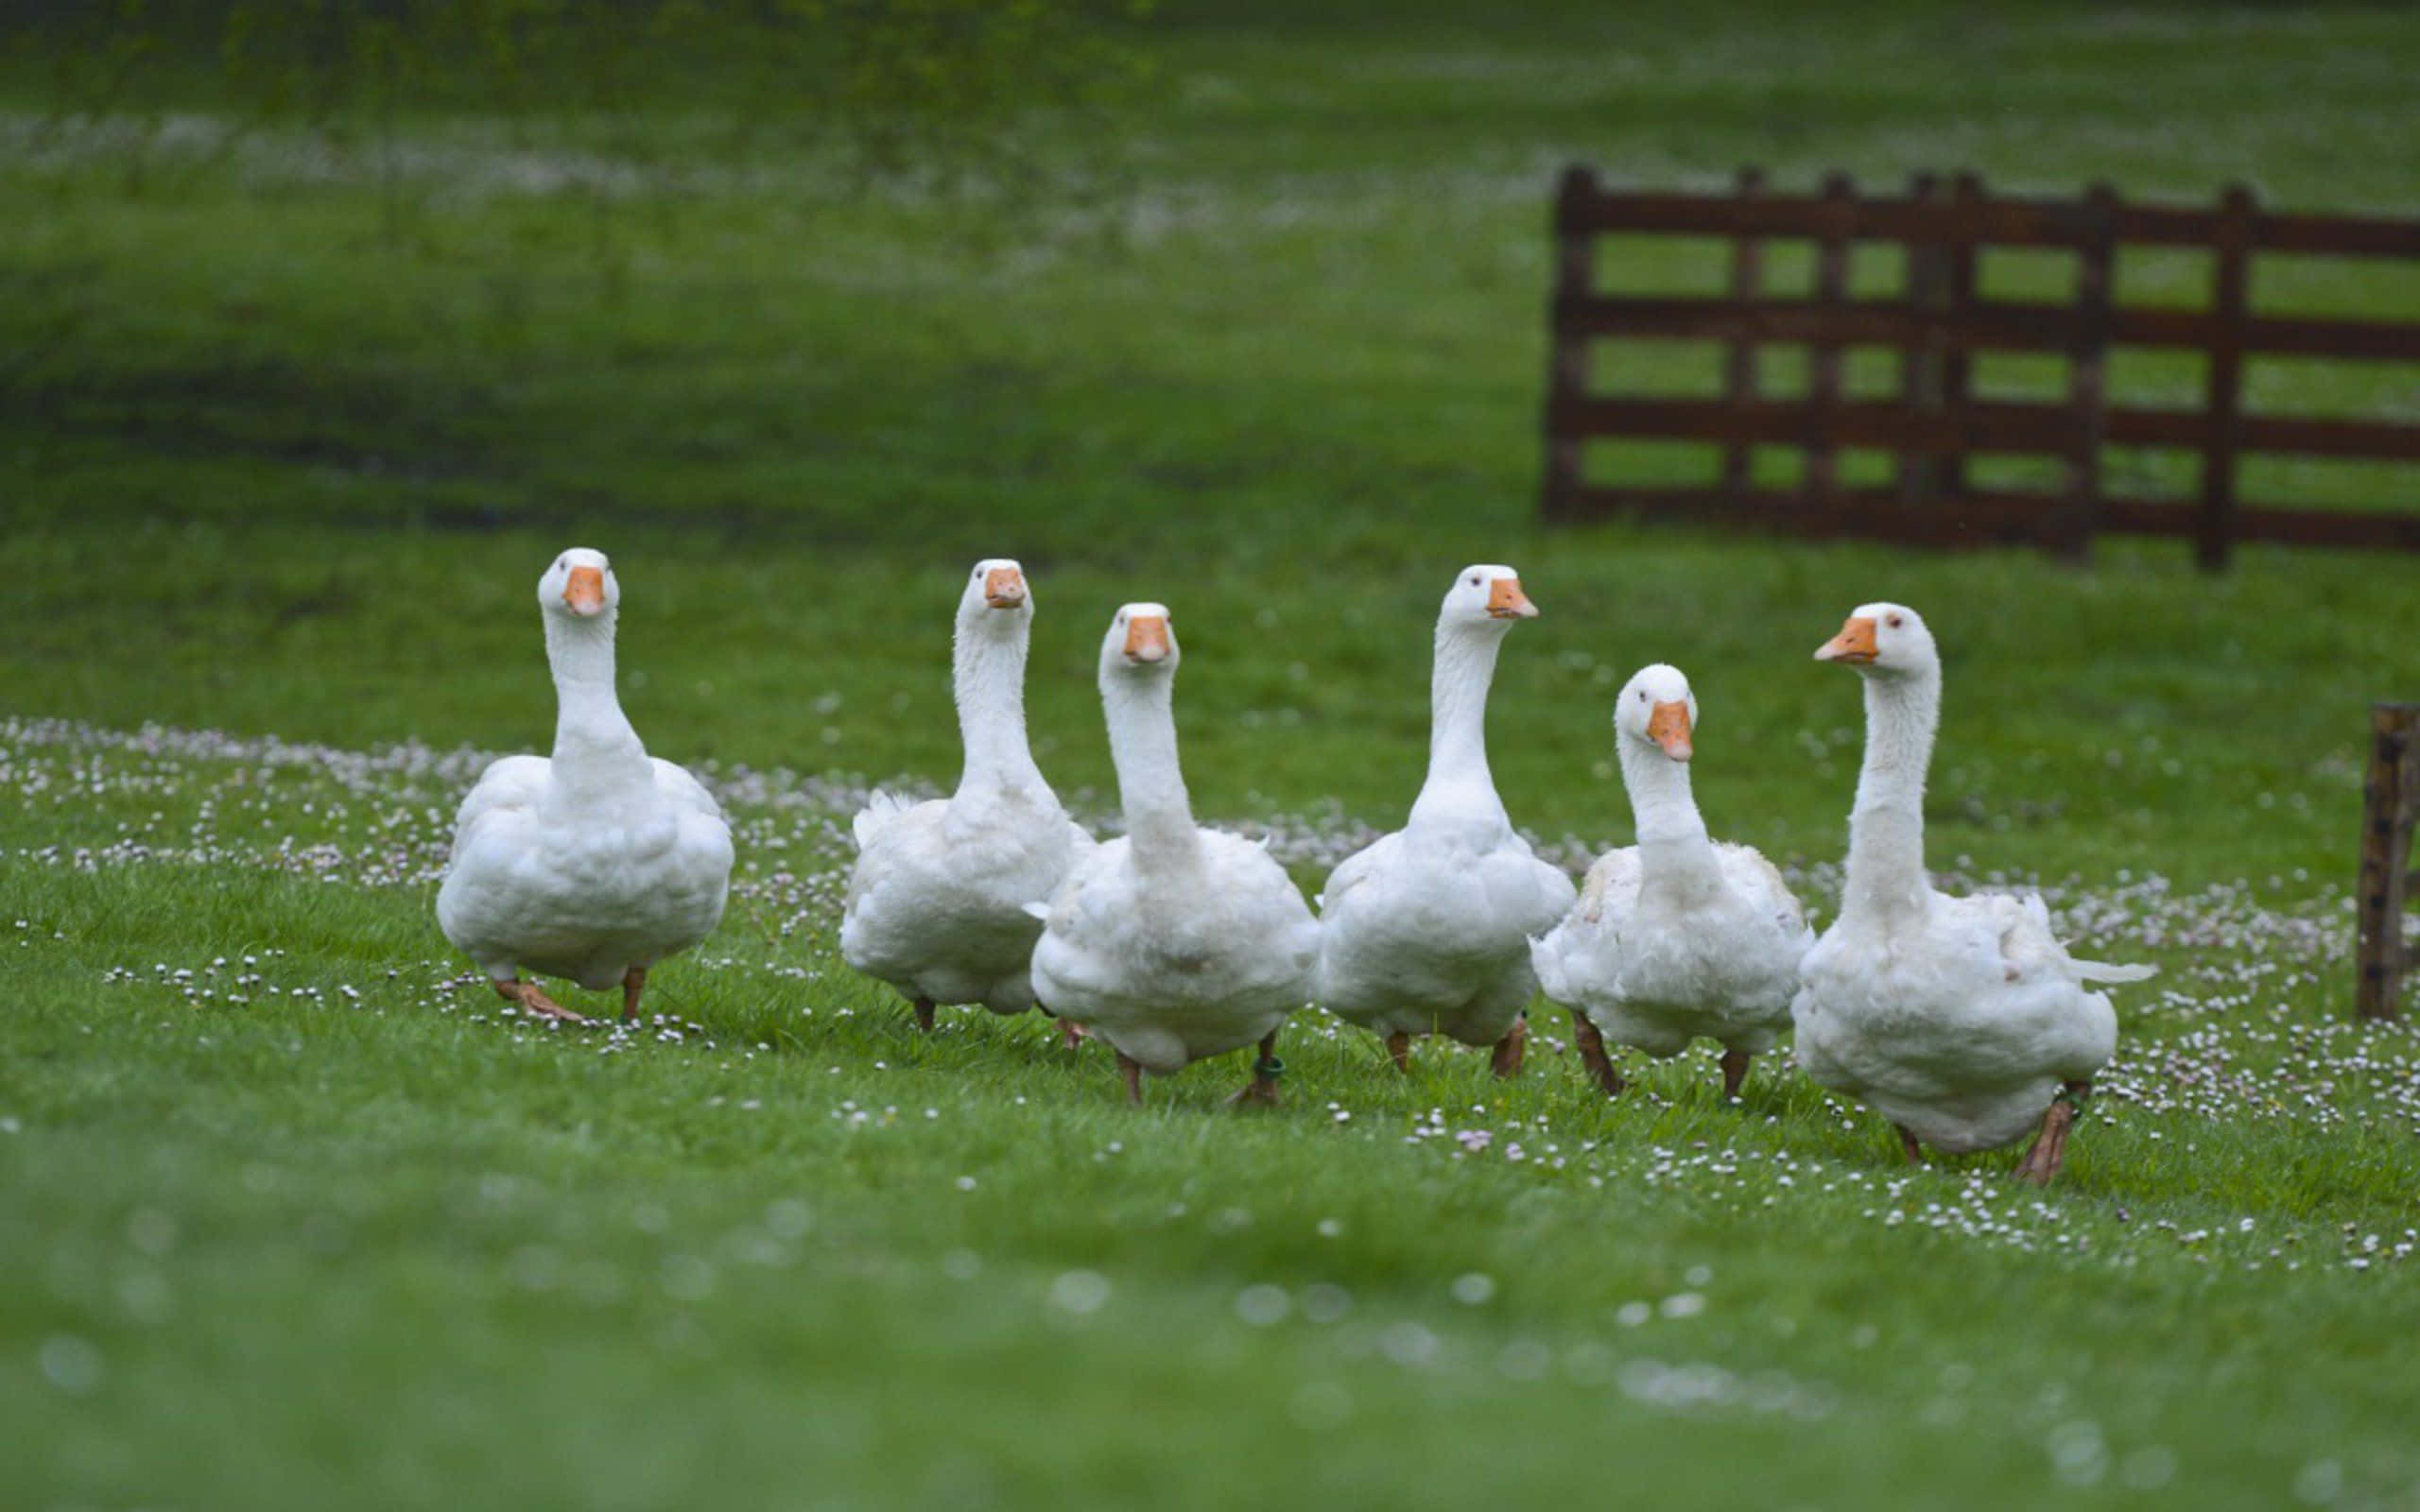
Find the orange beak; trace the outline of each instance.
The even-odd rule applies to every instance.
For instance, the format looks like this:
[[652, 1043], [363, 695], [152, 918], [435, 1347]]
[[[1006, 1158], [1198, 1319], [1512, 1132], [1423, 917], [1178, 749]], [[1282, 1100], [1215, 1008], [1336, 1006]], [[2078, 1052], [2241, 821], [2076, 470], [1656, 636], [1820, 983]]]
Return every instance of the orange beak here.
[[1136, 616], [1129, 620], [1124, 654], [1130, 662], [1154, 663], [1164, 660], [1169, 655], [1170, 645], [1167, 620], [1154, 616]]
[[565, 602], [574, 613], [583, 616], [591, 616], [600, 612], [605, 605], [603, 574], [601, 569], [592, 566], [579, 566], [571, 569], [563, 594]]
[[993, 609], [1011, 609], [1019, 607], [1026, 602], [1026, 587], [1019, 569], [1011, 567], [989, 569], [986, 574], [984, 591], [987, 604]]
[[1692, 734], [1687, 706], [1684, 700], [1655, 703], [1647, 729], [1647, 734], [1674, 761], [1687, 762], [1693, 756]]
[[1487, 611], [1494, 618], [1510, 619], [1536, 617], [1539, 611], [1532, 602], [1525, 595], [1517, 577], [1498, 577], [1492, 582]]
[[1873, 663], [1877, 659], [1876, 628], [1873, 618], [1850, 617], [1837, 636], [1814, 652], [1816, 660], [1860, 665]]

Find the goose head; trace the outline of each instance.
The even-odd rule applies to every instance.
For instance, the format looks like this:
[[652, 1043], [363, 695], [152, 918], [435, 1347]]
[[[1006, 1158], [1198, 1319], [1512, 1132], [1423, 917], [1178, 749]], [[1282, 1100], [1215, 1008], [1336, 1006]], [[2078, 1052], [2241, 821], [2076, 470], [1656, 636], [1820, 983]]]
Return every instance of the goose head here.
[[1011, 558], [988, 558], [975, 563], [962, 593], [958, 617], [960, 625], [1013, 633], [1029, 623], [1033, 608], [1030, 591], [1019, 562]]
[[1677, 668], [1660, 663], [1642, 668], [1626, 683], [1616, 700], [1613, 722], [1620, 736], [1658, 749], [1671, 761], [1687, 763], [1693, 755], [1693, 736], [1697, 722], [1697, 706], [1688, 680]]
[[1121, 681], [1171, 677], [1181, 659], [1166, 606], [1153, 602], [1135, 602], [1123, 605], [1116, 612], [1103, 640], [1100, 660], [1100, 678], [1105, 686], [1115, 679]]
[[619, 587], [606, 555], [592, 549], [576, 546], [560, 554], [542, 576], [537, 591], [542, 610], [549, 616], [561, 616], [568, 620], [612, 619], [618, 604]]
[[1534, 617], [1540, 612], [1523, 592], [1517, 574], [1512, 567], [1498, 564], [1475, 564], [1461, 569], [1444, 596], [1440, 612], [1440, 629], [1449, 627], [1502, 630], [1517, 620]]
[[1816, 660], [1848, 664], [1870, 676], [1901, 677], [1939, 670], [1937, 646], [1922, 618], [1911, 609], [1886, 601], [1863, 605], [1853, 610], [1840, 632], [1814, 653]]

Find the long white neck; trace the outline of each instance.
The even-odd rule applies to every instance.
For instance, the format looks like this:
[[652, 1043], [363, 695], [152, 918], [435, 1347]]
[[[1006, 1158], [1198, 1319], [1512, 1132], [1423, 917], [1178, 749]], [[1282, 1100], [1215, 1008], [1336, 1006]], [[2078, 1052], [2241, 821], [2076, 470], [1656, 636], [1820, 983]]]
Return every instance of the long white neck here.
[[1866, 747], [1853, 811], [1842, 916], [1882, 919], [1922, 909], [1930, 891], [1923, 855], [1923, 806], [1926, 778], [1939, 718], [1941, 689], [1939, 668], [1926, 667], [1897, 676], [1865, 675]]
[[1029, 637], [1024, 617], [1015, 611], [982, 609], [974, 612], [1016, 620], [1013, 627], [959, 622], [953, 644], [953, 676], [956, 705], [965, 761], [958, 793], [1007, 790], [1047, 791], [1031, 755], [1022, 696]]
[[1642, 887], [1664, 891], [1694, 893], [1719, 877], [1712, 841], [1694, 799], [1688, 763], [1671, 760], [1657, 747], [1628, 736], [1617, 738], [1618, 758], [1634, 816], [1636, 840], [1642, 867]]
[[1414, 828], [1427, 821], [1510, 825], [1493, 782], [1486, 752], [1485, 721], [1487, 699], [1505, 627], [1448, 622], [1438, 626], [1432, 672], [1432, 724], [1430, 759], [1426, 781], [1408, 821]]
[[1199, 863], [1201, 844], [1180, 767], [1172, 705], [1172, 676], [1163, 675], [1114, 675], [1104, 679], [1103, 695], [1114, 765], [1118, 778], [1125, 824], [1136, 865], [1147, 871], [1188, 868]]
[[558, 720], [550, 772], [559, 789], [578, 796], [602, 796], [653, 782], [645, 747], [621, 709], [615, 690], [614, 615], [611, 610], [587, 619], [545, 613], [544, 626], [548, 659], [558, 696]]

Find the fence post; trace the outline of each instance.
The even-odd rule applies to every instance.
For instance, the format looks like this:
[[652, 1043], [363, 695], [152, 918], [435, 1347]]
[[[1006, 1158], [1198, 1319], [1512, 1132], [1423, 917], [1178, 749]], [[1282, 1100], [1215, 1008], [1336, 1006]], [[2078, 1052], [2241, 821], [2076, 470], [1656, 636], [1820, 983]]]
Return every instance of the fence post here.
[[[1948, 334], [1943, 320], [1948, 271], [1944, 247], [1939, 241], [1919, 241], [1907, 244], [1905, 301], [1910, 312], [1927, 318], [1921, 338], [1901, 350], [1901, 396], [1911, 410], [1937, 414], [1942, 404], [1942, 376]], [[1903, 506], [1917, 507], [1932, 502], [1940, 469], [1938, 457], [1919, 451], [1902, 451], [1897, 459], [1898, 497]], [[1909, 198], [1910, 204], [1921, 205], [1938, 200], [1939, 182], [1936, 174], [1920, 170], [1910, 179]]]
[[2053, 526], [2054, 544], [2061, 555], [2076, 561], [2087, 558], [2102, 510], [2100, 459], [2106, 430], [2105, 356], [2111, 318], [2111, 288], [2118, 195], [2106, 182], [2089, 185], [2084, 201], [2092, 227], [2091, 239], [2079, 249], [2076, 284], [2077, 337], [2069, 355], [2069, 404], [2073, 426], [2067, 463], [2067, 499]]
[[2243, 335], [2248, 301], [2248, 266], [2255, 205], [2250, 188], [2235, 182], [2224, 189], [2219, 209], [2212, 308], [2215, 325], [2210, 350], [2204, 407], [2209, 437], [2202, 457], [2202, 500], [2197, 533], [2197, 562], [2204, 571], [2222, 571], [2231, 559], [2236, 505], [2235, 482]]
[[[1944, 314], [1949, 330], [1962, 331], [1975, 297], [1978, 243], [1971, 237], [1985, 196], [1980, 175], [1962, 170], [1952, 178], [1951, 199], [1960, 238], [1949, 243], [1945, 254]], [[1971, 390], [1972, 356], [1967, 351], [1953, 349], [1946, 353], [1942, 364], [1942, 406], [1952, 420], [1959, 445], [1939, 465], [1938, 483], [1944, 497], [1955, 500], [1968, 488], [1963, 437], [1967, 404]]]
[[[1754, 341], [1743, 335], [1730, 344], [1725, 358], [1725, 393], [1728, 404], [1742, 409], [1755, 398], [1757, 348]], [[1760, 283], [1760, 244], [1756, 237], [1743, 234], [1733, 240], [1728, 298], [1744, 312], [1745, 306], [1757, 298]], [[1743, 500], [1752, 487], [1754, 447], [1744, 440], [1733, 442], [1724, 449], [1722, 486], [1734, 503]], [[1756, 198], [1764, 189], [1763, 170], [1750, 165], [1737, 171], [1737, 197], [1743, 201]]]
[[[1841, 353], [1838, 343], [1828, 339], [1809, 344], [1809, 399], [1819, 417], [1818, 434], [1806, 448], [1804, 490], [1829, 515], [1839, 488], [1837, 456], [1826, 414], [1841, 401]], [[1824, 176], [1821, 192], [1827, 213], [1819, 240], [1815, 301], [1820, 308], [1836, 309], [1846, 300], [1850, 244], [1847, 230], [1854, 200], [1854, 185], [1848, 174], [1836, 170]]]
[[2401, 1016], [2399, 1000], [2402, 976], [2413, 962], [2402, 936], [2403, 912], [2409, 889], [2415, 810], [2420, 810], [2420, 704], [2379, 703], [2373, 707], [2371, 754], [2364, 794], [2361, 862], [2358, 895], [2357, 1010], [2363, 1019], [2394, 1020]]
[[1549, 316], [1549, 369], [1544, 404], [1547, 459], [1543, 482], [1542, 512], [1548, 521], [1577, 518], [1580, 510], [1584, 439], [1563, 430], [1565, 407], [1585, 397], [1590, 345], [1582, 331], [1565, 324], [1563, 313], [1594, 292], [1593, 233], [1582, 225], [1582, 209], [1595, 196], [1594, 171], [1576, 163], [1565, 168], [1559, 178], [1553, 228], [1556, 249], [1556, 276]]

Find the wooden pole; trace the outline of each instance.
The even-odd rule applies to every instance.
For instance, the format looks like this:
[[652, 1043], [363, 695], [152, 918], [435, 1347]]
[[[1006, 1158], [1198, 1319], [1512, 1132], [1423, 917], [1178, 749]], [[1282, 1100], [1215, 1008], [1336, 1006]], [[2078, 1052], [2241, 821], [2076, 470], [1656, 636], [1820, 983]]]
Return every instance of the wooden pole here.
[[[1818, 239], [1815, 301], [1822, 307], [1838, 308], [1847, 297], [1850, 251], [1849, 225], [1855, 194], [1852, 180], [1845, 172], [1827, 173], [1822, 181], [1822, 195], [1827, 214]], [[1826, 517], [1831, 514], [1839, 488], [1836, 445], [1826, 437], [1820, 437], [1805, 450], [1805, 490]], [[1819, 410], [1835, 407], [1841, 402], [1841, 350], [1835, 341], [1822, 340], [1809, 344], [1809, 399]]]
[[[1753, 341], [1743, 338], [1730, 342], [1725, 358], [1725, 394], [1733, 406], [1745, 406], [1755, 399], [1757, 348]], [[1728, 297], [1737, 305], [1744, 306], [1756, 298], [1760, 284], [1760, 243], [1754, 236], [1741, 235], [1733, 242]], [[1744, 498], [1752, 489], [1754, 447], [1745, 441], [1730, 444], [1724, 452], [1722, 481], [1724, 492], [1734, 500]], [[1764, 174], [1758, 167], [1742, 167], [1737, 177], [1737, 195], [1742, 201], [1754, 198], [1764, 190]]]
[[2095, 183], [2086, 191], [2085, 205], [2095, 227], [2093, 240], [2078, 252], [2076, 289], [2077, 336], [2069, 354], [2069, 404], [2073, 428], [2067, 455], [2067, 497], [2050, 531], [2050, 543], [2063, 557], [2079, 561], [2087, 558], [2103, 506], [2100, 459], [2107, 425], [2104, 363], [2110, 327], [2115, 232], [2118, 197], [2110, 184]]
[[2212, 308], [2217, 329], [2210, 345], [2204, 404], [2210, 426], [2210, 441], [2202, 457], [2202, 499], [2197, 529], [2197, 562], [2205, 571], [2224, 570], [2231, 558], [2236, 509], [2236, 473], [2243, 341], [2248, 303], [2248, 266], [2255, 212], [2252, 190], [2238, 182], [2225, 188], [2220, 204]]
[[2402, 936], [2403, 912], [2411, 882], [2411, 866], [2415, 810], [2420, 810], [2420, 704], [2377, 704], [2373, 707], [2371, 760], [2365, 783], [2360, 873], [2358, 892], [2357, 1008], [2361, 1018], [2399, 1020], [2401, 978], [2412, 962]]
[[[1945, 318], [1952, 329], [1960, 329], [1976, 295], [1978, 247], [1972, 240], [1962, 240], [1952, 245], [1945, 255], [1944, 302]], [[1972, 357], [1961, 349], [1945, 355], [1941, 373], [1941, 406], [1962, 426], [1971, 391]], [[1963, 170], [1951, 178], [1951, 204], [1958, 209], [1962, 222], [1979, 215], [1985, 196], [1980, 175]], [[1941, 461], [1936, 481], [1942, 496], [1954, 502], [1970, 485], [1963, 444]]]
[[[1901, 350], [1901, 401], [1912, 410], [1938, 413], [1942, 400], [1942, 378], [1946, 333], [1944, 318], [1947, 287], [1947, 262], [1942, 243], [1914, 241], [1907, 246], [1905, 300], [1910, 311], [1929, 319], [1920, 339]], [[1939, 468], [1937, 458], [1927, 454], [1903, 450], [1896, 458], [1898, 497], [1902, 505], [1918, 507], [1933, 501]], [[1910, 178], [1909, 197], [1911, 203], [1928, 203], [1937, 199], [1941, 188], [1936, 174], [1919, 171]]]
[[1564, 404], [1585, 398], [1590, 344], [1586, 330], [1564, 326], [1560, 312], [1594, 292], [1593, 264], [1594, 233], [1583, 227], [1582, 208], [1596, 193], [1595, 175], [1587, 167], [1574, 163], [1564, 170], [1559, 182], [1553, 231], [1557, 249], [1555, 302], [1550, 308], [1550, 353], [1544, 418], [1547, 454], [1542, 486], [1542, 513], [1547, 521], [1573, 519], [1580, 511], [1584, 438], [1561, 431], [1559, 414]]

